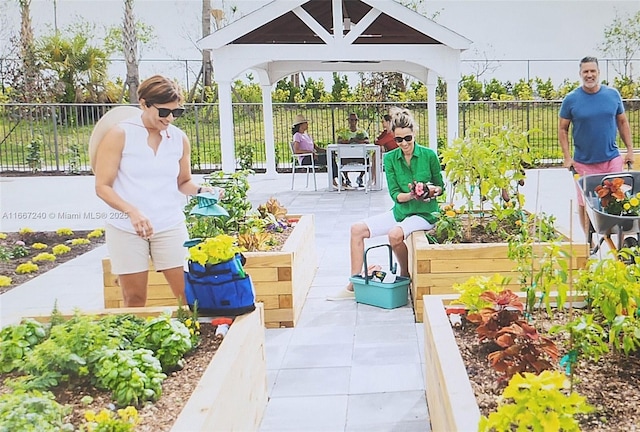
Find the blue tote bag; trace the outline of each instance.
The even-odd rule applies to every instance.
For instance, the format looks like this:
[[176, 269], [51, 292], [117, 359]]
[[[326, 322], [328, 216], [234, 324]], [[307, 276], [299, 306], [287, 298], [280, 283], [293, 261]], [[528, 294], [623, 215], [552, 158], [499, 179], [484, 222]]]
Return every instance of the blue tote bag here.
[[228, 261], [217, 264], [203, 266], [197, 262], [189, 261], [188, 270], [184, 275], [185, 279], [185, 295], [187, 303], [192, 310], [197, 303], [197, 308], [200, 314], [214, 316], [238, 316], [255, 310], [255, 295], [251, 279], [243, 270], [244, 257], [240, 254], [236, 254], [234, 258]]

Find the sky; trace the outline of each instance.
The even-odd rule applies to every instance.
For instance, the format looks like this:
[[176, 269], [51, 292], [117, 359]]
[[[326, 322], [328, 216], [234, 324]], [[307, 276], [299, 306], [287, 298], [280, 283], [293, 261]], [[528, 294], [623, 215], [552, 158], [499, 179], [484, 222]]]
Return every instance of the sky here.
[[[640, 1], [532, 0], [491, 1], [481, 0], [424, 0], [420, 9], [428, 17], [471, 40], [473, 46], [461, 57], [467, 60], [498, 59], [487, 63], [492, 69], [481, 78], [517, 81], [521, 78], [551, 78], [557, 86], [565, 77], [577, 82], [579, 59], [587, 55], [604, 56], [597, 48], [604, 41], [604, 28], [611, 24], [616, 14], [624, 18], [640, 10]], [[156, 39], [153, 46], [145, 47], [142, 53], [143, 58], [155, 61], [141, 63], [141, 76], [147, 76], [153, 73], [166, 73], [182, 80], [192, 80], [197, 72], [200, 55], [195, 43], [200, 37], [201, 0], [135, 0], [134, 9], [137, 18], [155, 29]], [[52, 31], [55, 22], [60, 29], [82, 18], [98, 25], [96, 33], [100, 35], [102, 27], [118, 25], [122, 22], [123, 0], [31, 0], [32, 21], [36, 36]], [[19, 31], [20, 18], [16, 0], [0, 0], [0, 44], [5, 44], [9, 33]], [[236, 19], [269, 2], [265, 0], [211, 0], [214, 7], [225, 9], [228, 15], [231, 7], [237, 7]], [[476, 72], [478, 62], [464, 62], [462, 68], [464, 74]], [[308, 71], [307, 76], [325, 76], [325, 83], [330, 84], [330, 74], [321, 75]], [[607, 77], [607, 62], [601, 65], [603, 78]], [[112, 68], [112, 74], [125, 69], [117, 65]], [[6, 52], [6, 46], [0, 45], [0, 56]], [[186, 65], [184, 60], [195, 60]], [[635, 66], [640, 69], [640, 60]]]

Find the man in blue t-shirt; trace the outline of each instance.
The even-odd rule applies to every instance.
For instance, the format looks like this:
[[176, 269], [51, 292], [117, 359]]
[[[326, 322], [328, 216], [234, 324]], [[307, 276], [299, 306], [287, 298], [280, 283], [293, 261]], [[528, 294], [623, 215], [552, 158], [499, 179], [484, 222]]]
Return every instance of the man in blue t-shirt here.
[[[580, 76], [583, 84], [568, 94], [562, 102], [559, 117], [559, 141], [563, 154], [565, 168], [573, 168], [581, 176], [589, 174], [602, 174], [622, 171], [623, 159], [616, 143], [618, 131], [627, 149], [624, 162], [633, 163], [633, 148], [630, 128], [620, 94], [616, 89], [600, 84], [598, 61], [596, 57], [584, 57], [580, 62]], [[588, 235], [588, 223], [584, 208], [584, 201], [581, 190], [577, 188], [580, 222]], [[572, 158], [569, 143], [569, 127], [572, 123], [572, 134], [574, 149]]]

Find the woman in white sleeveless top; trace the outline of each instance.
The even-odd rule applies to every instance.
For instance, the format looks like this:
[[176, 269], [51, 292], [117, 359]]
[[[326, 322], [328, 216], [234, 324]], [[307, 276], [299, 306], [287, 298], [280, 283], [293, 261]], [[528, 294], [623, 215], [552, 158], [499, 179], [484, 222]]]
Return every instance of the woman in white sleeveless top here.
[[183, 210], [187, 196], [206, 191], [216, 193], [213, 187], [201, 187], [192, 181], [190, 159], [190, 144], [185, 134], [171, 123], [184, 112], [182, 91], [176, 83], [163, 76], [155, 75], [142, 82], [138, 91], [141, 113], [110, 128], [98, 146], [95, 160], [96, 194], [112, 208], [120, 212], [120, 216], [107, 220], [106, 241], [112, 266], [112, 272], [118, 276], [126, 307], [144, 306], [146, 302], [149, 262], [150, 258], [156, 270], [162, 271], [176, 297], [185, 305], [183, 268], [186, 252], [183, 243], [188, 237]]

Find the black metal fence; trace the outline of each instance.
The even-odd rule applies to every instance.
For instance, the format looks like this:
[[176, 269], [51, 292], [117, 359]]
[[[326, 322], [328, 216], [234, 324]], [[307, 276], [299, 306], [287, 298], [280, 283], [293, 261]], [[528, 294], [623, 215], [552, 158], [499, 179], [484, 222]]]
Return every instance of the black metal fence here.
[[[103, 114], [116, 105], [74, 104], [0, 104], [0, 173], [37, 171], [82, 173], [89, 172], [88, 144], [93, 126]], [[278, 170], [291, 170], [291, 155], [289, 144], [291, 137], [291, 124], [298, 113], [309, 119], [309, 133], [320, 146], [336, 142], [339, 129], [347, 127], [348, 113], [355, 112], [360, 117], [359, 127], [367, 131], [373, 141], [382, 128], [381, 118], [394, 103], [315, 103], [311, 104], [273, 104], [273, 125]], [[523, 131], [528, 131], [531, 147], [538, 164], [560, 163], [561, 157], [557, 136], [559, 101], [499, 101], [493, 102], [459, 102], [459, 135], [463, 136], [466, 129], [475, 122], [508, 125]], [[192, 165], [194, 172], [209, 172], [221, 169], [219, 114], [218, 104], [187, 104], [187, 112], [174, 123], [189, 136], [192, 148]], [[257, 171], [265, 170], [264, 122], [262, 104], [233, 104], [234, 132], [238, 167], [251, 167]], [[428, 108], [425, 102], [401, 104], [412, 110], [420, 128], [417, 139], [419, 143], [428, 144]], [[640, 100], [626, 100], [626, 105], [635, 147], [640, 147]], [[438, 147], [446, 145], [447, 133], [446, 103], [438, 102], [436, 106]]]

